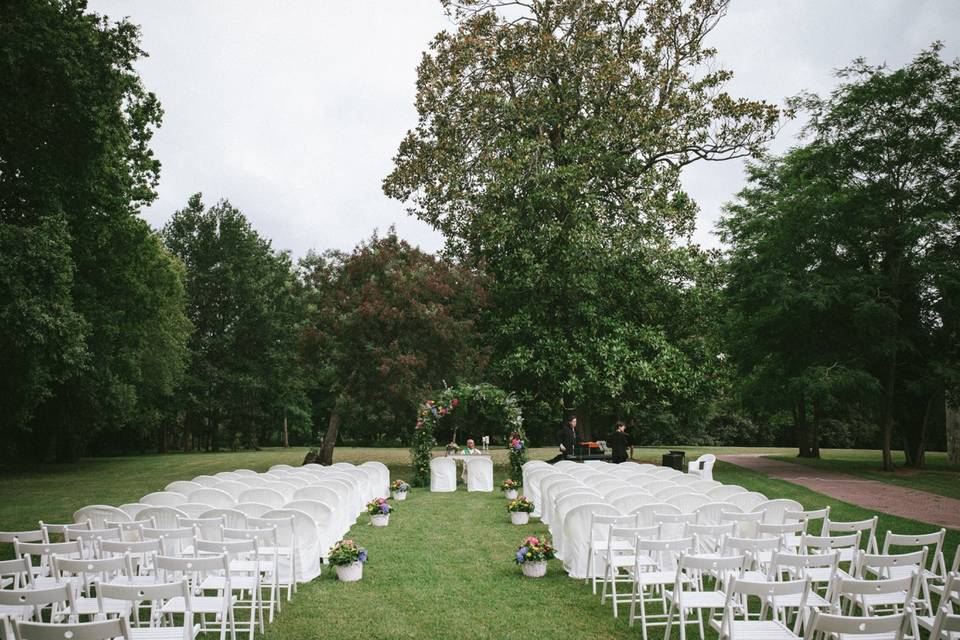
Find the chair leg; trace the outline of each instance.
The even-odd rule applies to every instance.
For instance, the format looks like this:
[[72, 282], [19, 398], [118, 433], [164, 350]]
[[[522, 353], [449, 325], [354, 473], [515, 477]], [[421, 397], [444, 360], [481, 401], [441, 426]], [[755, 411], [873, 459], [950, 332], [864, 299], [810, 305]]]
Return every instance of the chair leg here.
[[619, 571], [614, 566], [611, 570], [611, 586], [612, 594], [613, 610], [613, 614], [614, 618], [618, 618], [618, 598], [616, 584]]
[[667, 612], [667, 618], [664, 636], [665, 639], [669, 639], [672, 625], [673, 613], [675, 609], [676, 601], [673, 597], [670, 600], [670, 606]]

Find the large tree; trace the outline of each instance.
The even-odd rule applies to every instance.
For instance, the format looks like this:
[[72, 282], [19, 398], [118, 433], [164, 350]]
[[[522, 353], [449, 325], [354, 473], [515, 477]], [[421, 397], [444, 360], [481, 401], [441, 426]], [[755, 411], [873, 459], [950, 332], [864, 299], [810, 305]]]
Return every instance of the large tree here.
[[398, 239], [393, 231], [383, 238], [375, 235], [348, 254], [336, 251], [307, 257], [300, 265], [311, 319], [303, 334], [302, 353], [306, 368], [316, 376], [308, 383], [329, 398], [327, 424], [321, 452], [321, 462], [330, 465], [341, 429], [357, 431], [360, 426], [373, 424], [378, 431], [394, 437], [406, 437], [415, 419], [417, 407], [425, 392], [477, 376], [485, 362], [485, 355], [474, 321], [486, 298], [480, 279], [469, 270], [421, 251]]
[[703, 42], [727, 9], [725, 0], [673, 1], [532, 0], [528, 2], [469, 0], [444, 3], [457, 29], [437, 35], [418, 68], [417, 125], [401, 143], [392, 173], [383, 181], [386, 195], [410, 203], [410, 212], [444, 233], [447, 252], [490, 275], [491, 315], [488, 320], [496, 373], [539, 409], [526, 414], [555, 416], [563, 406], [584, 405], [622, 414], [624, 406], [672, 406], [708, 376], [701, 326], [687, 325], [682, 300], [702, 298], [697, 277], [705, 257], [684, 245], [693, 227], [697, 208], [679, 185], [682, 168], [698, 160], [723, 160], [759, 152], [779, 121], [779, 109], [764, 103], [734, 97], [723, 91], [731, 72], [716, 67], [715, 52]]
[[[875, 388], [870, 412], [881, 428], [884, 469], [893, 469], [891, 452], [895, 433], [901, 436], [909, 464], [920, 466], [934, 410], [957, 389], [960, 261], [960, 60], [949, 64], [940, 58], [941, 45], [936, 43], [902, 69], [892, 70], [858, 60], [838, 73], [842, 83], [826, 98], [803, 94], [794, 103], [810, 112], [809, 143], [753, 172], [751, 184], [724, 224], [733, 249], [734, 307], [749, 315], [746, 334], [756, 341], [747, 351], [765, 350], [770, 361], [791, 376], [817, 384], [827, 374], [842, 387], [855, 378], [860, 389]], [[758, 330], [765, 324], [776, 328], [775, 336]]]
[[[156, 97], [144, 88], [132, 66], [141, 55], [138, 28], [126, 21], [114, 22], [87, 12], [85, 1], [16, 0], [0, 5], [0, 233], [2, 300], [0, 336], [4, 354], [1, 422], [24, 437], [13, 439], [14, 453], [31, 448], [36, 455], [68, 460], [80, 455], [94, 442], [105, 449], [139, 445], [136, 428], [176, 382], [185, 356], [183, 345], [188, 328], [180, 304], [180, 271], [159, 246], [145, 222], [136, 217], [139, 207], [153, 200], [159, 165], [148, 145], [162, 114]], [[159, 322], [151, 313], [165, 314]]]
[[177, 211], [162, 230], [166, 245], [185, 265], [189, 316], [195, 328], [190, 340], [191, 359], [182, 395], [185, 428], [182, 446], [218, 450], [222, 445], [257, 447], [262, 437], [276, 437], [290, 416], [305, 424], [309, 415], [300, 381], [301, 373], [297, 357], [301, 314], [292, 264], [287, 253], [277, 252], [254, 231], [243, 214], [226, 200], [206, 208], [199, 194], [193, 195], [185, 208]]

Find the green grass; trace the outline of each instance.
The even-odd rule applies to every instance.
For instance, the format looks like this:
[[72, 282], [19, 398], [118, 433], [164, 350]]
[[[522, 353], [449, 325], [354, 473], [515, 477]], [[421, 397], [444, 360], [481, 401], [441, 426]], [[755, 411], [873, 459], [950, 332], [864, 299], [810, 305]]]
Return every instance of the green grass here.
[[[471, 639], [476, 638], [639, 638], [639, 628], [630, 629], [624, 616], [617, 621], [581, 581], [568, 579], [556, 561], [542, 580], [523, 579], [511, 558], [523, 535], [545, 534], [545, 527], [537, 522], [520, 528], [510, 524], [501, 495], [473, 493], [437, 494], [415, 488], [407, 501], [400, 504], [388, 528], [372, 528], [363, 516], [348, 534], [370, 550], [370, 561], [360, 584], [339, 584], [327, 566], [318, 580], [304, 586], [267, 630], [265, 638], [289, 640], [310, 637], [394, 639], [405, 638]], [[36, 527], [36, 520], [67, 521], [76, 508], [91, 503], [126, 503], [173, 480], [242, 467], [261, 471], [276, 463], [298, 464], [306, 450], [274, 449], [253, 453], [195, 454], [85, 460], [74, 465], [45, 468], [34, 473], [7, 476], [0, 487], [0, 530]], [[723, 482], [740, 484], [773, 497], [790, 497], [810, 508], [830, 505], [835, 519], [851, 520], [869, 517], [871, 512], [734, 465], [718, 463], [714, 476]], [[335, 459], [356, 462], [375, 458], [389, 464], [393, 477], [409, 477], [408, 452], [400, 449], [340, 449]], [[880, 517], [880, 531], [927, 532], [936, 527], [885, 515]], [[506, 457], [502, 451], [494, 451], [498, 480], [506, 474]], [[951, 557], [960, 539], [960, 532], [948, 532], [947, 554]], [[652, 459], [665, 449], [637, 450], [637, 459]], [[534, 459], [552, 457], [553, 449], [533, 450]], [[653, 629], [650, 640], [662, 639], [662, 629]], [[730, 451], [763, 453], [768, 451], [738, 449]]]
[[906, 488], [926, 491], [951, 498], [960, 499], [960, 465], [950, 465], [944, 452], [927, 452], [926, 457], [927, 467], [923, 470], [916, 470], [903, 467], [904, 459], [902, 451], [893, 451], [894, 461], [898, 468], [892, 472], [886, 472], [881, 469], [882, 460], [879, 451], [869, 450], [829, 450], [821, 450], [821, 459], [801, 459], [794, 456], [774, 455], [770, 456], [774, 459], [801, 464], [815, 468], [847, 473], [860, 477]]

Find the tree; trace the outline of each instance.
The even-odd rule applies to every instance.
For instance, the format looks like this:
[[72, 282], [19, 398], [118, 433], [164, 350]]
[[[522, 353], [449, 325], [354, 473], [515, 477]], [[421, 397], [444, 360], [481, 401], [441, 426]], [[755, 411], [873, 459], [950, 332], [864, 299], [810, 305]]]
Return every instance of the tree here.
[[320, 458], [321, 464], [330, 464], [342, 428], [364, 423], [366, 416], [374, 416], [380, 428], [396, 434], [407, 434], [424, 392], [481, 372], [486, 357], [474, 325], [479, 306], [484, 305], [485, 293], [478, 277], [468, 270], [410, 247], [391, 231], [385, 238], [375, 236], [356, 247], [352, 253], [330, 252], [322, 256], [312, 255], [301, 263], [311, 317], [304, 332], [302, 347], [307, 369], [322, 374], [313, 384], [325, 387], [325, 394], [332, 400]]
[[753, 170], [750, 188], [743, 192], [724, 223], [727, 241], [732, 244], [730, 293], [742, 335], [753, 343], [742, 350], [750, 361], [768, 363], [758, 374], [768, 380], [795, 380], [794, 394], [816, 400], [815, 392], [831, 398], [838, 387], [872, 392], [872, 412], [881, 428], [884, 469], [893, 470], [891, 451], [895, 432], [902, 438], [909, 465], [921, 466], [931, 415], [958, 382], [958, 287], [960, 274], [960, 62], [942, 62], [938, 42], [901, 69], [893, 71], [858, 60], [838, 73], [842, 81], [827, 99], [807, 94], [792, 101], [810, 113], [808, 144]]
[[757, 153], [772, 134], [781, 112], [769, 104], [732, 97], [722, 89], [732, 74], [710, 68], [715, 52], [702, 43], [726, 10], [727, 2], [703, 0], [682, 5], [669, 0], [643, 2], [578, 0], [514, 2], [465, 1], [444, 3], [458, 30], [437, 35], [418, 68], [418, 124], [401, 142], [393, 171], [383, 182], [386, 195], [410, 203], [410, 212], [445, 234], [447, 252], [489, 276], [491, 311], [484, 324], [494, 348], [493, 371], [504, 385], [522, 392], [529, 416], [556, 417], [565, 405], [618, 413], [644, 406], [673, 409], [691, 389], [697, 394], [709, 373], [698, 338], [703, 328], [678, 323], [675, 302], [701, 295], [697, 275], [706, 260], [696, 249], [682, 246], [692, 230], [697, 209], [678, 183], [682, 167], [698, 160], [721, 160]]
[[[135, 433], [158, 396], [176, 384], [184, 353], [180, 346], [188, 328], [176, 304], [179, 270], [160, 250], [147, 224], [136, 217], [138, 208], [152, 201], [160, 167], [148, 145], [162, 114], [157, 98], [144, 88], [132, 66], [141, 55], [138, 28], [126, 21], [112, 22], [86, 11], [85, 1], [13, 1], [0, 6], [0, 223], [5, 258], [0, 279], [12, 295], [3, 299], [2, 343], [15, 360], [5, 364], [2, 376], [5, 399], [15, 409], [1, 420], [13, 420], [14, 431], [30, 436], [13, 451], [72, 461], [95, 443], [106, 450], [139, 445]], [[160, 323], [148, 313], [161, 310], [167, 315]], [[162, 370], [159, 376], [143, 369], [147, 363]]]
[[224, 200], [206, 209], [200, 193], [193, 195], [185, 208], [176, 212], [163, 230], [165, 244], [185, 264], [188, 314], [195, 328], [190, 340], [192, 358], [183, 390], [185, 449], [194, 446], [217, 450], [224, 444], [257, 448], [261, 436], [277, 433], [286, 418], [308, 421], [307, 403], [299, 382], [301, 374], [296, 355], [301, 318], [292, 266], [288, 254], [275, 252], [252, 228], [241, 212]]

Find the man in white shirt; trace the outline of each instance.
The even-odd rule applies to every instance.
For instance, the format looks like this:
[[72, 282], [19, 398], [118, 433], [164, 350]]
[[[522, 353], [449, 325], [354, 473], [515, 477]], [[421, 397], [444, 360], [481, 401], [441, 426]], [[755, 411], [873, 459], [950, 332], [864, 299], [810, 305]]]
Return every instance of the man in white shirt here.
[[[466, 443], [466, 447], [461, 453], [461, 455], [483, 455], [483, 452], [477, 448], [473, 439], [467, 439]], [[462, 478], [465, 484], [467, 481], [467, 464], [465, 460], [463, 463]]]

